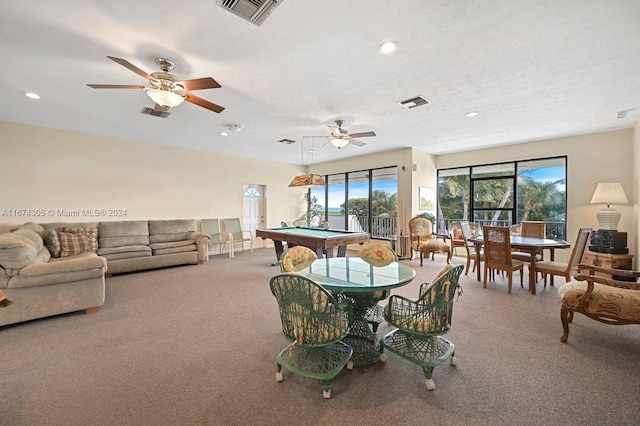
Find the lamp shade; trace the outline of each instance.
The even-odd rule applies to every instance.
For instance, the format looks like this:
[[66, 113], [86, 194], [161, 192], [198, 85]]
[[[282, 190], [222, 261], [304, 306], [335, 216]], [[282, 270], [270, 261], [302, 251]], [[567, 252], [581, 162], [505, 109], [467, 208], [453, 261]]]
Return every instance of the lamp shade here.
[[289, 185], [289, 187], [305, 188], [318, 187], [322, 187], [326, 186], [326, 183], [322, 176], [315, 174], [305, 174], [297, 176], [293, 179]]
[[157, 89], [152, 89], [147, 91], [148, 96], [157, 104], [162, 106], [169, 107], [174, 107], [179, 105], [184, 102], [184, 98], [178, 94], [167, 90]]
[[611, 204], [624, 204], [629, 203], [621, 183], [616, 182], [614, 183], [598, 183], [590, 204], [606, 204], [608, 209]]
[[600, 210], [595, 214], [598, 221], [599, 229], [604, 230], [617, 230], [617, 227], [622, 214], [609, 206], [612, 204], [624, 204], [629, 203], [621, 183], [616, 182], [614, 183], [599, 183], [597, 186], [591, 201], [592, 204], [606, 204], [606, 208]]

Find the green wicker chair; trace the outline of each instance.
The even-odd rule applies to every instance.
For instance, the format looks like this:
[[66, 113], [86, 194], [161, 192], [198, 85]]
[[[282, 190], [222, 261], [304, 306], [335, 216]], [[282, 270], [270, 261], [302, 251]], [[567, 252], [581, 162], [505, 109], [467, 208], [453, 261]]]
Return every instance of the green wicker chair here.
[[280, 262], [281, 272], [298, 272], [308, 266], [314, 261], [318, 259], [317, 253], [305, 246], [294, 246], [287, 249], [281, 254]]
[[456, 366], [455, 349], [455, 344], [440, 336], [450, 331], [451, 324], [453, 303], [456, 291], [461, 294], [461, 289], [458, 284], [464, 265], [453, 266], [448, 265], [429, 283], [422, 283], [417, 301], [396, 295], [391, 296], [384, 313], [386, 320], [393, 326], [398, 327], [387, 334], [381, 342], [380, 347], [381, 354], [386, 349], [422, 367], [426, 380], [426, 386], [429, 391], [435, 389], [435, 384], [432, 378], [433, 369], [450, 358], [450, 364]]
[[271, 293], [277, 298], [282, 325], [283, 334], [291, 343], [277, 355], [277, 364], [276, 381], [283, 381], [282, 366], [294, 373], [307, 377], [322, 380], [323, 398], [330, 399], [330, 382], [346, 365], [349, 370], [354, 367], [350, 360], [353, 353], [352, 348], [340, 340], [346, 335], [352, 318], [351, 305], [344, 303], [338, 303], [334, 297], [321, 286], [308, 278], [295, 274], [278, 274], [270, 280]]
[[[385, 266], [394, 261], [398, 261], [397, 254], [389, 247], [385, 245], [377, 243], [369, 243], [364, 245], [357, 255], [359, 257], [371, 264], [375, 266]], [[384, 320], [384, 309], [380, 304], [376, 303], [375, 305], [368, 307], [365, 314], [365, 318], [372, 327], [375, 334], [379, 326]], [[388, 291], [379, 291], [374, 294], [372, 299], [383, 300], [388, 296]]]

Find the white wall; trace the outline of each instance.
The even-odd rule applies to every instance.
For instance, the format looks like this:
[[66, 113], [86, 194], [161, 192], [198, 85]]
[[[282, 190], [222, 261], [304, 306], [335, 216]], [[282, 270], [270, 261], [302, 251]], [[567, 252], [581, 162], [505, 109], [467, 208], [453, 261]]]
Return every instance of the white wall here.
[[634, 199], [633, 206], [633, 213], [634, 220], [632, 224], [632, 228], [635, 240], [636, 241], [634, 253], [634, 270], [638, 270], [640, 267], [640, 190], [640, 117], [636, 122], [633, 128], [633, 149], [632, 162], [635, 166], [633, 170], [633, 178], [632, 193], [630, 199]]
[[[617, 229], [628, 233], [628, 244], [630, 253], [636, 252], [637, 230], [637, 222], [635, 205], [638, 198], [633, 182], [634, 169], [633, 154], [633, 129], [622, 130], [562, 138], [439, 156], [436, 159], [437, 168], [447, 168], [566, 155], [567, 159], [567, 233], [569, 242], [573, 245], [580, 227], [598, 228], [595, 214], [603, 205], [591, 205], [590, 202], [598, 182], [621, 182], [630, 201], [630, 205], [614, 206], [623, 214]], [[566, 259], [567, 252], [560, 254]]]
[[[243, 184], [261, 184], [266, 186], [267, 226], [277, 226], [280, 222], [302, 214], [303, 190], [288, 188], [290, 180], [302, 171], [298, 166], [180, 148], [156, 145], [92, 135], [0, 122], [0, 215], [0, 224], [17, 224], [32, 220], [36, 222], [116, 220], [243, 217]], [[128, 211], [125, 217], [65, 217], [58, 214], [46, 214], [45, 218], [12, 216], [5, 213], [12, 209], [74, 210], [79, 209], [122, 209]]]

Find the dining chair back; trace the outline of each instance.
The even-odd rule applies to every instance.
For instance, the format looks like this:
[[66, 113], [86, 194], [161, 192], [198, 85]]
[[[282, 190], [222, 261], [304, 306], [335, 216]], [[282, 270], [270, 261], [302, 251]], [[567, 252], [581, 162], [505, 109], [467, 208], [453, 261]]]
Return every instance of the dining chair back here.
[[[470, 267], [470, 262], [473, 261], [473, 267], [472, 271], [475, 271], [478, 266], [480, 265], [476, 265], [477, 261], [478, 255], [475, 244], [468, 240], [474, 236], [475, 236], [471, 227], [471, 223], [467, 222], [461, 222], [460, 225], [461, 231], [463, 236], [464, 244], [467, 254], [467, 260], [466, 264], [465, 275], [467, 275]], [[480, 251], [480, 262], [484, 261], [484, 253], [482, 249]]]
[[[241, 250], [244, 251], [244, 242], [249, 242], [250, 244], [251, 253], [253, 253], [253, 240], [251, 231], [247, 230], [243, 230], [239, 218], [225, 218], [223, 220], [224, 228], [225, 232], [229, 234], [231, 238], [230, 244], [233, 248], [237, 243], [241, 243]], [[234, 250], [232, 247], [231, 251], [232, 251], [231, 257], [234, 257]]]
[[[578, 266], [582, 261], [592, 230], [591, 228], [580, 228], [568, 263], [553, 261], [541, 261], [535, 263], [536, 272], [540, 272], [545, 276], [544, 281], [545, 287], [547, 282], [547, 275], [551, 275], [552, 280], [554, 276], [563, 276], [566, 282], [570, 281], [572, 276], [578, 272]], [[553, 285], [553, 280], [551, 284]]]
[[279, 383], [283, 380], [282, 367], [294, 373], [307, 377], [322, 380], [323, 398], [330, 398], [330, 382], [346, 365], [350, 370], [353, 366], [349, 363], [354, 349], [341, 341], [347, 334], [352, 316], [350, 303], [341, 303], [322, 286], [308, 278], [300, 275], [287, 273], [274, 276], [270, 281], [270, 289], [278, 303], [283, 335], [291, 343], [276, 356], [277, 366], [276, 379]]
[[506, 227], [498, 227], [484, 226], [484, 255], [485, 259], [484, 270], [484, 282], [483, 286], [486, 288], [488, 274], [489, 270], [496, 270], [505, 271], [508, 276], [508, 293], [511, 294], [512, 284], [512, 280], [514, 271], [520, 271], [520, 283], [523, 288], [523, 262], [512, 258], [510, 238], [510, 230]]
[[465, 246], [465, 242], [461, 227], [461, 222], [455, 221], [450, 223], [449, 228], [449, 236], [451, 240], [451, 251], [452, 255], [457, 255], [457, 248]]
[[[537, 221], [524, 221], [521, 223], [520, 234], [523, 237], [537, 238], [544, 239], [546, 236], [546, 226], [545, 222]], [[512, 253], [512, 258], [522, 261], [529, 264], [531, 263], [531, 252], [524, 250], [514, 250]], [[535, 262], [541, 261], [545, 258], [542, 250], [535, 255]], [[536, 282], [537, 280], [537, 273], [536, 276]], [[530, 269], [531, 265], [529, 265]]]
[[303, 246], [294, 246], [285, 250], [282, 254], [280, 260], [281, 272], [297, 272], [309, 266], [314, 261], [318, 259], [317, 254], [310, 248]]
[[[225, 232], [221, 232], [220, 220], [216, 218], [212, 219], [201, 219], [202, 229], [202, 233], [210, 235], [209, 246], [211, 247], [217, 245], [219, 246], [219, 254], [221, 254], [227, 244], [230, 240], [229, 235]], [[233, 249], [229, 248], [229, 256], [232, 257], [232, 250]], [[209, 254], [207, 250], [207, 259]]]
[[521, 224], [521, 236], [524, 237], [539, 238], [544, 239], [546, 236], [546, 226], [545, 222], [537, 221], [523, 221]]

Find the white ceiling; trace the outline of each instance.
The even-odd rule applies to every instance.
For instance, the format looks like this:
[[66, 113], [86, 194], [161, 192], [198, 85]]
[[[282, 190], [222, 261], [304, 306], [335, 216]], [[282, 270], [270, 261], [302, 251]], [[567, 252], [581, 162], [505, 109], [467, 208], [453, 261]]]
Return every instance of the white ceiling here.
[[[640, 115], [640, 3], [636, 0], [459, 0], [455, 1], [417, 0], [284, 0], [260, 27], [216, 6], [216, 0], [161, 0], [149, 1], [109, 0], [0, 0], [0, 55], [2, 59], [0, 120], [298, 164], [302, 162], [300, 146], [277, 143], [282, 138], [304, 141], [305, 149], [315, 146], [314, 163], [412, 146], [436, 154], [632, 127]], [[183, 79], [211, 76], [223, 87], [197, 91], [196, 95], [226, 107], [220, 115], [186, 102], [165, 119], [140, 114], [141, 108], [154, 106], [143, 90], [91, 90], [86, 83], [145, 85], [145, 79], [109, 59], [107, 55], [123, 58], [147, 72], [158, 71], [153, 58], [165, 57], [177, 62], [173, 73]], [[301, 139], [309, 135], [327, 135], [335, 119], [343, 119], [349, 132], [376, 131], [377, 137], [362, 139], [366, 147], [348, 146], [340, 151], [326, 144], [326, 139]], [[432, 104], [412, 109], [402, 108], [397, 102], [418, 95], [424, 95]], [[377, 45], [386, 40], [395, 40], [400, 48], [392, 55], [377, 54]], [[224, 138], [218, 134], [232, 123], [244, 128]], [[32, 90], [42, 97], [33, 101], [23, 94]], [[617, 111], [632, 110], [622, 119], [617, 118]], [[464, 118], [468, 111], [479, 111], [478, 117]]]

